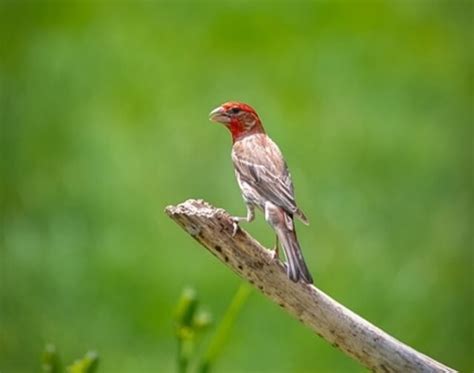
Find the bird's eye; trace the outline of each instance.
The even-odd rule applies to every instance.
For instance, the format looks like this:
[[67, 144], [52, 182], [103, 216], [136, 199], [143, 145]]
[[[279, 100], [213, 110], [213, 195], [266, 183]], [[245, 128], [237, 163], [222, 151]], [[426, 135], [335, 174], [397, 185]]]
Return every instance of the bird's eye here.
[[230, 112], [233, 114], [237, 114], [242, 110], [239, 108], [235, 107], [231, 109], [230, 108]]

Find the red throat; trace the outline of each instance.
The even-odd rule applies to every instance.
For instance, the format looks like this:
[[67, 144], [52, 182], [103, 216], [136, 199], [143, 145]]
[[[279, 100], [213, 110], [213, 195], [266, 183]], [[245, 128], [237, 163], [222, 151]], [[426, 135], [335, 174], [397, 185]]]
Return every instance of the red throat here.
[[227, 125], [231, 133], [233, 142], [234, 143], [240, 139], [253, 134], [261, 133], [265, 133], [264, 129], [259, 119], [257, 119], [256, 123], [249, 129], [246, 128], [245, 124], [240, 121], [236, 119], [234, 119]]

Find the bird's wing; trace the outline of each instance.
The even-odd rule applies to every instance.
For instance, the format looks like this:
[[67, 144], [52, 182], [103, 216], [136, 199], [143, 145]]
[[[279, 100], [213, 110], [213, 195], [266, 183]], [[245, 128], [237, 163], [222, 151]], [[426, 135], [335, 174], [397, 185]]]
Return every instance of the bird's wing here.
[[282, 208], [291, 215], [295, 214], [305, 222], [308, 222], [303, 213], [298, 208], [294, 196], [294, 190], [292, 180], [285, 161], [278, 146], [267, 136], [262, 134], [247, 137], [235, 143], [233, 147], [232, 155], [233, 163], [241, 179], [249, 184], [265, 199]]

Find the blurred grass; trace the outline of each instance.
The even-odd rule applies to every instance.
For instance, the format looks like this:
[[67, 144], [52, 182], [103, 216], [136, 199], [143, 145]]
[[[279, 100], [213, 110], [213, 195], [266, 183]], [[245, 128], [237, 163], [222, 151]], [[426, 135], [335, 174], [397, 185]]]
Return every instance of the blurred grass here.
[[[61, 347], [66, 362], [88, 349], [100, 350], [102, 372], [172, 371], [175, 349], [171, 319], [175, 298], [187, 283], [199, 288], [204, 302], [220, 314], [239, 280], [183, 234], [162, 212], [165, 205], [193, 197], [203, 198], [236, 214], [244, 210], [229, 159], [230, 139], [223, 129], [207, 121], [207, 112], [225, 100], [238, 99], [255, 105], [272, 137], [281, 146], [292, 171], [299, 202], [311, 220], [310, 228], [299, 226], [299, 236], [317, 284], [341, 302], [414, 347], [464, 372], [473, 369], [472, 145], [473, 91], [472, 1], [357, 2], [200, 2], [70, 2], [26, 2], [4, 1], [0, 3], [0, 102], [1, 144], [0, 371], [35, 372], [44, 342], [51, 341]], [[216, 371], [245, 372], [363, 371], [360, 367], [314, 336], [259, 295], [251, 299]], [[247, 228], [270, 247], [274, 237], [261, 219]]]

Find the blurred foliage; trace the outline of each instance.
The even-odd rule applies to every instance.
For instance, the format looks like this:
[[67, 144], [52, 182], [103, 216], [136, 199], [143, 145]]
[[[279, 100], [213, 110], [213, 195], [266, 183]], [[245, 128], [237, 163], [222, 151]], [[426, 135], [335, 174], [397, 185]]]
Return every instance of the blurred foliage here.
[[45, 373], [57, 373], [61, 372], [61, 365], [59, 357], [55, 346], [51, 344], [47, 344], [43, 352], [42, 359], [42, 371]]
[[238, 289], [231, 302], [222, 319], [217, 326], [216, 330], [198, 366], [198, 371], [202, 373], [208, 373], [215, 364], [217, 357], [221, 354], [225, 344], [229, 341], [230, 334], [236, 322], [237, 316], [239, 315], [251, 292], [250, 286], [243, 282]]
[[[97, 352], [91, 351], [86, 353], [86, 354], [83, 358], [75, 360], [71, 365], [67, 367], [67, 373], [95, 373], [99, 362], [99, 358]], [[42, 359], [42, 371], [45, 373], [59, 373], [63, 371], [61, 365], [59, 355], [57, 351], [55, 346], [51, 344], [47, 344], [43, 352]]]
[[198, 300], [195, 290], [187, 287], [183, 292], [177, 306], [175, 318], [176, 324], [176, 335], [178, 343], [178, 362], [178, 372], [183, 373], [187, 372], [192, 358], [195, 353], [197, 339], [211, 324], [211, 320], [212, 318], [209, 312], [198, 310]]
[[82, 358], [77, 360], [67, 368], [67, 373], [92, 373], [96, 372], [99, 360], [97, 353], [93, 352], [89, 352]]
[[198, 299], [195, 290], [191, 288], [186, 288], [183, 292], [176, 308], [175, 318], [176, 326], [176, 335], [178, 343], [178, 372], [201, 372], [203, 373], [210, 372], [215, 363], [216, 359], [223, 349], [229, 338], [230, 333], [243, 306], [246, 302], [251, 291], [250, 286], [242, 282], [212, 336], [207, 342], [207, 349], [199, 348], [202, 341], [202, 334], [212, 325], [212, 318], [211, 314], [198, 308]]
[[[287, 158], [295, 182], [297, 199], [311, 221], [311, 227], [298, 226], [300, 241], [317, 285], [344, 304], [413, 347], [462, 371], [472, 370], [473, 325], [472, 166], [473, 75], [472, 1], [382, 1], [360, 2], [329, 1], [271, 2], [56, 2], [0, 1], [0, 201], [0, 372], [35, 372], [37, 358], [47, 340], [55, 340], [66, 357], [93, 344], [102, 354], [105, 372], [172, 371], [175, 367], [175, 343], [169, 319], [180, 291], [188, 282], [200, 289], [204, 303], [220, 314], [240, 280], [211, 257], [163, 214], [164, 205], [199, 196], [238, 215], [245, 210], [231, 167], [229, 133], [206, 119], [209, 111], [225, 100], [238, 99], [252, 104]], [[302, 327], [261, 296], [255, 296], [239, 317], [242, 325], [214, 369], [223, 372], [364, 371], [358, 365]], [[270, 247], [274, 236], [261, 217], [244, 227]]]

